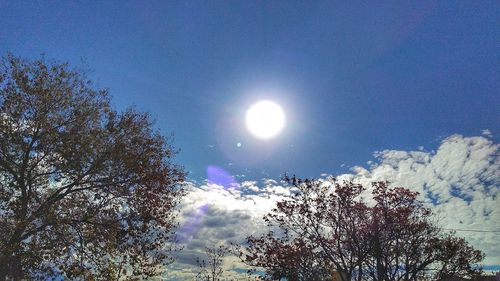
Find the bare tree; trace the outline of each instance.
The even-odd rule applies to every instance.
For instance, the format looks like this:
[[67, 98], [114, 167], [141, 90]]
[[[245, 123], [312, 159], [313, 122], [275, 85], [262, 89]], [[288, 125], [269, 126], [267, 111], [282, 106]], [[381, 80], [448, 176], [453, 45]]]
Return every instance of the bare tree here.
[[220, 281], [224, 272], [224, 259], [229, 252], [229, 248], [223, 245], [221, 245], [217, 247], [205, 247], [206, 259], [200, 259], [199, 257], [195, 258], [198, 265], [199, 271], [196, 277], [196, 280], [205, 281]]
[[179, 183], [185, 178], [182, 168], [170, 162], [176, 153], [169, 141], [152, 128], [152, 123], [148, 115], [130, 109], [120, 113], [110, 107], [107, 90], [96, 89], [82, 71], [71, 70], [68, 65], [44, 60], [26, 61], [9, 55], [1, 61], [0, 74], [0, 279], [46, 279], [52, 276], [100, 280], [144, 278], [158, 274], [171, 260], [169, 243], [176, 225], [174, 208], [183, 193]]

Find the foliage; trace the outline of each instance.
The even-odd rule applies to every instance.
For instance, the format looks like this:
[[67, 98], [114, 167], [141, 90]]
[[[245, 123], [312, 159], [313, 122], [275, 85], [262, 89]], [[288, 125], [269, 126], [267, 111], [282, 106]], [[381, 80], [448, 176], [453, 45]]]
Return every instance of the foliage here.
[[[301, 179], [285, 177], [285, 181], [297, 188], [299, 192], [292, 197], [278, 202], [275, 209], [263, 218], [273, 230], [261, 237], [248, 236], [248, 246], [240, 250], [240, 256], [245, 263], [265, 270], [267, 278], [273, 280], [329, 280], [416, 280], [424, 277], [463, 276], [470, 277], [480, 273], [481, 269], [475, 265], [485, 257], [481, 252], [473, 249], [464, 239], [455, 237], [451, 234], [444, 234], [432, 221], [432, 212], [416, 199], [418, 194], [407, 189], [398, 187], [390, 188], [387, 182], [374, 182], [370, 195], [362, 185], [349, 182], [345, 182]], [[369, 200], [362, 199], [365, 195], [369, 195]]]
[[266, 275], [260, 278], [266, 280], [278, 280], [285, 277], [289, 280], [309, 280], [313, 281], [320, 280], [327, 280], [332, 271], [332, 265], [326, 260], [321, 259], [313, 246], [307, 245], [304, 239], [296, 238], [290, 238], [288, 234], [280, 238], [274, 237], [274, 232], [269, 232], [266, 236], [258, 237], [248, 237], [248, 243], [253, 249], [244, 257], [244, 261], [254, 266], [266, 269]]
[[183, 169], [170, 161], [176, 153], [168, 141], [152, 128], [152, 123], [148, 115], [129, 109], [121, 113], [111, 109], [107, 91], [95, 89], [83, 71], [70, 70], [68, 65], [44, 60], [27, 61], [11, 56], [4, 57], [0, 70], [0, 280], [7, 278], [45, 279], [52, 276], [93, 280], [138, 279], [158, 274], [163, 265], [172, 261], [169, 253], [173, 249], [168, 242], [173, 236], [173, 230], [176, 225], [174, 208], [184, 192], [179, 184], [184, 178]]

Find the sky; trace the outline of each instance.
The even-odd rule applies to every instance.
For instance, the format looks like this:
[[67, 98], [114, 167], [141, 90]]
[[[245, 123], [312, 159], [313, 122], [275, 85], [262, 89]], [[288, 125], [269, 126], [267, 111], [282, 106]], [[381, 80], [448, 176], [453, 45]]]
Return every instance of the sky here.
[[[451, 228], [498, 229], [500, 212], [497, 201], [500, 184], [499, 144], [500, 118], [500, 60], [498, 28], [500, 5], [497, 1], [381, 1], [371, 3], [350, 1], [0, 1], [0, 56], [9, 52], [25, 58], [38, 58], [43, 54], [47, 58], [70, 62], [72, 66], [88, 69], [98, 88], [109, 88], [115, 107], [121, 110], [131, 106], [150, 113], [156, 121], [155, 126], [166, 136], [173, 135], [175, 147], [181, 150], [176, 159], [189, 173], [192, 191], [185, 200], [185, 206], [203, 206], [203, 198], [215, 196], [197, 223], [199, 232], [193, 233], [187, 249], [199, 252], [197, 237], [206, 230], [214, 237], [244, 237], [244, 232], [226, 233], [227, 227], [217, 217], [238, 216], [236, 230], [242, 221], [260, 222], [256, 219], [287, 191], [277, 180], [285, 172], [305, 177], [321, 177], [325, 174], [350, 176], [359, 180], [388, 179], [422, 192], [422, 198], [444, 215], [443, 224]], [[245, 112], [255, 102], [262, 99], [273, 100], [283, 107], [287, 122], [281, 134], [270, 140], [257, 140], [244, 127]], [[500, 265], [500, 252], [492, 249], [499, 236], [466, 232], [475, 245], [487, 251], [487, 265]], [[240, 193], [229, 194], [206, 181], [213, 169], [226, 173], [242, 187]], [[249, 204], [245, 188], [253, 191], [252, 200], [261, 200], [259, 206]], [[184, 208], [183, 218], [193, 220], [194, 209]], [[243, 209], [214, 203], [225, 201], [248, 207]], [[182, 261], [193, 260], [187, 251], [176, 266], [182, 269]]]
[[[486, 254], [483, 264], [486, 273], [493, 271], [500, 271], [500, 250], [498, 246], [499, 238], [500, 205], [498, 201], [500, 194], [500, 144], [494, 143], [488, 134], [470, 137], [454, 134], [442, 140], [435, 151], [415, 150], [383, 150], [373, 156], [377, 159], [367, 167], [355, 166], [349, 173], [333, 175], [339, 180], [352, 180], [368, 187], [372, 181], [388, 180], [395, 186], [403, 186], [420, 193], [419, 199], [433, 211], [435, 223], [445, 231], [456, 230], [456, 236], [463, 237], [472, 245]], [[209, 183], [188, 185], [188, 193], [181, 205], [181, 226], [179, 230], [185, 247], [177, 256], [177, 262], [170, 266], [167, 276], [169, 280], [190, 280], [195, 272], [195, 258], [202, 255], [204, 245], [219, 245], [221, 241], [242, 242], [249, 235], [260, 235], [268, 229], [261, 218], [274, 207], [276, 202], [293, 196], [294, 190], [273, 179], [262, 180], [247, 180], [240, 182], [239, 188], [232, 189]], [[244, 268], [235, 257], [229, 257], [226, 261], [228, 271], [226, 277], [241, 280], [240, 269]], [[324, 175], [319, 178], [326, 184], [331, 183], [331, 175]]]

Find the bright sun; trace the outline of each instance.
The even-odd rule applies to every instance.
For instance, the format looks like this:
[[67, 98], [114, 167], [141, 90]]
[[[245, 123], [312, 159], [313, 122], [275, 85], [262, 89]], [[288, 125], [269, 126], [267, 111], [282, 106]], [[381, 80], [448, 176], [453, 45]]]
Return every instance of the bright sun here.
[[267, 100], [263, 100], [254, 104], [247, 110], [246, 115], [246, 125], [248, 130], [255, 136], [261, 139], [270, 139], [278, 135], [282, 130], [285, 124], [285, 114], [281, 106], [274, 102]]

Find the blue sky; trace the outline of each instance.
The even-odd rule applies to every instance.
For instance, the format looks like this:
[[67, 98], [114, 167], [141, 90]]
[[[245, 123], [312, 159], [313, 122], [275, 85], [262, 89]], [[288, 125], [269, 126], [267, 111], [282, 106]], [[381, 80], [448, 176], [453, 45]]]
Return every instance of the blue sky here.
[[[278, 178], [285, 171], [309, 177], [325, 173], [343, 173], [350, 167], [370, 160], [374, 151], [386, 149], [415, 149], [420, 146], [434, 150], [443, 138], [452, 134], [475, 135], [488, 128], [495, 139], [500, 127], [498, 24], [500, 5], [494, 1], [415, 1], [411, 3], [398, 1], [368, 4], [349, 1], [133, 1], [0, 1], [0, 54], [11, 52], [22, 57], [35, 58], [44, 53], [46, 57], [70, 62], [75, 66], [93, 69], [91, 75], [99, 87], [109, 88], [118, 109], [132, 105], [151, 113], [163, 134], [175, 134], [175, 146], [182, 149], [178, 159], [191, 173], [191, 179], [204, 179], [206, 166], [217, 165], [234, 174], [253, 178], [266, 177]], [[258, 98], [273, 99], [281, 103], [287, 114], [288, 123], [282, 135], [270, 142], [257, 141], [244, 130], [242, 120], [247, 107]]]
[[[387, 180], [419, 192], [423, 201], [432, 207], [443, 228], [472, 230], [458, 233], [487, 254], [484, 263], [488, 269], [499, 269], [498, 233], [500, 184], [500, 60], [498, 28], [500, 5], [497, 1], [379, 1], [371, 3], [348, 1], [0, 1], [0, 56], [9, 52], [25, 58], [39, 58], [43, 53], [47, 58], [70, 62], [72, 66], [93, 70], [89, 74], [98, 87], [110, 89], [115, 107], [122, 109], [132, 105], [151, 114], [162, 134], [175, 136], [174, 146], [182, 150], [176, 160], [190, 172], [189, 191], [181, 204], [180, 229], [185, 245], [167, 280], [191, 280], [195, 257], [201, 254], [205, 245], [211, 246], [222, 241], [243, 241], [246, 236], [260, 230], [265, 231], [261, 218], [277, 201], [290, 195], [290, 191], [275, 180], [285, 171], [304, 177], [325, 177], [324, 172], [368, 184], [372, 181]], [[281, 104], [287, 114], [287, 124], [281, 135], [269, 141], [256, 140], [245, 128], [244, 115], [249, 106], [260, 99], [271, 99]], [[227, 190], [211, 182], [207, 171], [221, 171], [224, 181], [238, 185], [238, 190]], [[233, 261], [227, 262], [232, 274], [237, 277], [242, 267]]]
[[[376, 154], [377, 160], [367, 167], [355, 166], [348, 174], [336, 175], [338, 179], [352, 180], [369, 187], [372, 181], [389, 180], [393, 185], [408, 187], [420, 194], [419, 199], [433, 211], [435, 223], [446, 231], [455, 230], [457, 236], [463, 237], [476, 248], [484, 252], [486, 257], [482, 264], [487, 272], [500, 270], [500, 249], [498, 245], [500, 230], [498, 226], [500, 219], [500, 205], [497, 200], [500, 196], [500, 144], [492, 142], [492, 136], [486, 133], [480, 136], [468, 137], [456, 134], [450, 136], [442, 140], [435, 151], [415, 150], [384, 150]], [[242, 243], [248, 235], [264, 232], [268, 229], [261, 217], [270, 211], [278, 200], [293, 197], [295, 190], [271, 179], [263, 180], [246, 180], [240, 182], [239, 188], [231, 189], [208, 183], [202, 184], [190, 184], [188, 193], [181, 203], [181, 227], [178, 232], [186, 242], [184, 250], [180, 252], [175, 263], [170, 267], [174, 270], [168, 272], [168, 279], [192, 280], [195, 257], [201, 255], [203, 245], [216, 245], [224, 241]], [[228, 278], [232, 276], [237, 280], [244, 280], [237, 274], [242, 265], [234, 258], [227, 261]], [[331, 184], [331, 178], [323, 175], [320, 179], [325, 184]]]

